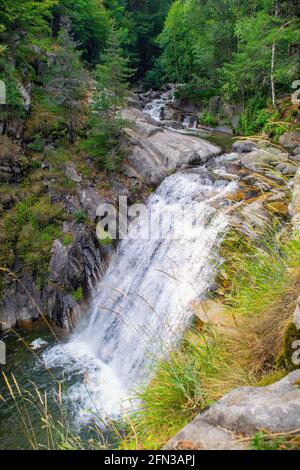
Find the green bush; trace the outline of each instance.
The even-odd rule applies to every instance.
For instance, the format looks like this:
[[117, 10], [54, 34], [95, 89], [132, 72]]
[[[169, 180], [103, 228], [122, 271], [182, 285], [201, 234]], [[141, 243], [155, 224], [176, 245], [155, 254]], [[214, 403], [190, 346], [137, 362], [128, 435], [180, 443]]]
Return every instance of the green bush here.
[[4, 216], [1, 222], [0, 249], [0, 266], [10, 266], [18, 257], [22, 262], [26, 270], [42, 274], [47, 272], [51, 254], [51, 248], [55, 239], [60, 236], [60, 227], [65, 218], [61, 204], [51, 204], [47, 196], [38, 197], [34, 195], [26, 199], [22, 202], [18, 204]]
[[45, 146], [45, 142], [44, 138], [39, 135], [36, 135], [33, 140], [28, 146], [29, 149], [35, 152], [41, 152], [43, 151]]
[[218, 121], [216, 117], [212, 116], [208, 111], [206, 111], [201, 115], [200, 116], [200, 123], [203, 125], [210, 127], [215, 127], [218, 125]]

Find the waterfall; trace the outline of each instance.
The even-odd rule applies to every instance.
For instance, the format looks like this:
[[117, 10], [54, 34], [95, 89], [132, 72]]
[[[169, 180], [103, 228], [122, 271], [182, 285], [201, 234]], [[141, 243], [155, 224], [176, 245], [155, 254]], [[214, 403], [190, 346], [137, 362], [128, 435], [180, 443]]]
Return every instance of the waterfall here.
[[[204, 166], [181, 171], [167, 178], [149, 199], [147, 206], [154, 226], [160, 226], [159, 221], [168, 220], [164, 232], [148, 240], [130, 236], [121, 242], [106, 274], [95, 290], [90, 309], [89, 320], [86, 325], [80, 325], [67, 342], [48, 349], [43, 356], [47, 367], [62, 369], [66, 378], [70, 382], [67, 394], [71, 401], [79, 424], [88, 422], [96, 411], [103, 417], [118, 417], [130, 407], [129, 399], [137, 386], [151, 379], [156, 359], [161, 357], [176, 343], [189, 323], [192, 313], [189, 306], [196, 299], [202, 299], [213, 282], [216, 266], [216, 249], [227, 226], [226, 218], [218, 208], [226, 193], [232, 191], [235, 183], [223, 181], [214, 181]], [[133, 225], [132, 231], [137, 228]]]
[[158, 122], [161, 122], [162, 112], [166, 104], [166, 100], [162, 99], [157, 99], [152, 101], [145, 106], [144, 111], [147, 114], [153, 119]]

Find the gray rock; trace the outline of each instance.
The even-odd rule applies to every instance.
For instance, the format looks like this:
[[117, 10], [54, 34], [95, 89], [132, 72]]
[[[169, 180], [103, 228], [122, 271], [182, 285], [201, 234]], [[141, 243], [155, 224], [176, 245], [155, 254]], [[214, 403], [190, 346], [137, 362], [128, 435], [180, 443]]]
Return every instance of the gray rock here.
[[294, 322], [296, 326], [297, 329], [300, 330], [300, 296], [297, 301], [297, 304], [294, 315]]
[[267, 147], [258, 149], [244, 155], [241, 159], [241, 165], [253, 171], [258, 171], [262, 170], [265, 171], [268, 166], [270, 167], [278, 165], [280, 163], [288, 163], [289, 154], [283, 152], [276, 148], [272, 147]]
[[300, 146], [296, 146], [298, 147], [294, 148], [293, 153], [294, 156], [299, 156], [300, 159]]
[[130, 153], [127, 159], [128, 164], [136, 171], [139, 176], [143, 177], [146, 184], [150, 184], [155, 185], [160, 183], [163, 178], [184, 164], [194, 162], [205, 162], [209, 157], [221, 154], [221, 149], [210, 143], [201, 139], [188, 135], [178, 134], [169, 130], [160, 128], [148, 121], [144, 114], [133, 108], [125, 110], [123, 114], [125, 118], [135, 121], [135, 126], [126, 130], [128, 139], [132, 146]]
[[294, 182], [293, 197], [292, 203], [290, 207], [290, 213], [292, 217], [292, 224], [294, 231], [296, 231], [300, 230], [300, 168], [298, 168], [297, 172], [294, 178]]
[[236, 141], [233, 145], [233, 151], [237, 152], [238, 153], [249, 153], [253, 151], [257, 148], [255, 143], [249, 140], [244, 140], [246, 141]]
[[29, 84], [26, 88], [20, 81], [18, 84], [18, 89], [20, 93], [23, 103], [24, 110], [28, 112], [30, 110], [31, 102], [31, 87]]
[[290, 155], [290, 160], [298, 164], [300, 163], [300, 153], [295, 153], [294, 155]]
[[165, 120], [172, 121], [176, 121], [176, 116], [178, 115], [178, 111], [170, 107], [166, 106], [163, 110], [162, 115], [162, 119]]
[[294, 130], [295, 131], [286, 132], [281, 136], [279, 141], [282, 146], [289, 148], [295, 148], [300, 146], [300, 131]]
[[83, 182], [82, 181], [82, 176], [78, 174], [76, 169], [74, 166], [70, 166], [70, 165], [66, 167], [65, 172], [66, 176], [73, 181], [77, 183]]
[[189, 424], [173, 438], [168, 442], [164, 448], [164, 450], [244, 450], [246, 446], [233, 438], [231, 434], [223, 430], [209, 424], [201, 419], [201, 415], [200, 415]]
[[297, 170], [297, 166], [290, 163], [281, 163], [275, 166], [276, 170], [280, 171], [283, 175], [289, 176], [293, 176], [296, 174]]
[[282, 380], [266, 387], [242, 387], [234, 390], [220, 400], [207, 411], [201, 415], [201, 419], [213, 426], [219, 426], [224, 429], [233, 431], [239, 434], [246, 434], [251, 435], [260, 430], [265, 430], [274, 433], [285, 432], [289, 432], [300, 428], [300, 387], [298, 382], [300, 379], [300, 369], [290, 374]]
[[97, 190], [93, 187], [89, 187], [80, 191], [80, 203], [81, 205], [83, 210], [87, 213], [91, 220], [95, 220], [96, 219], [96, 215], [97, 209], [101, 202], [101, 200]]

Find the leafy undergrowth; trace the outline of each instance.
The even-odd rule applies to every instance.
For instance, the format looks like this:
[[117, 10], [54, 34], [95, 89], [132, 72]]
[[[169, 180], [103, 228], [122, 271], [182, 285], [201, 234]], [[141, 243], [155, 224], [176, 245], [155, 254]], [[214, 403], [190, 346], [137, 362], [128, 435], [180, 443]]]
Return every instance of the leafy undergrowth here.
[[300, 450], [300, 440], [299, 429], [297, 432], [270, 434], [262, 432], [259, 432], [252, 437], [250, 448], [253, 450]]
[[[179, 349], [171, 353], [168, 358], [160, 362], [151, 384], [137, 395], [142, 404], [131, 420], [128, 435], [122, 443], [122, 449], [159, 449], [198, 413], [236, 387], [243, 385], [265, 386], [279, 380], [295, 367], [291, 362], [291, 346], [295, 333], [299, 336], [299, 332], [291, 331], [293, 313], [300, 288], [300, 241], [288, 233], [272, 229], [267, 235], [254, 243], [231, 231], [221, 248], [224, 259], [222, 278], [218, 278], [219, 288], [218, 301], [224, 305], [227, 319], [226, 324], [214, 326], [200, 322], [188, 332]], [[266, 438], [266, 445], [274, 445], [272, 438]], [[258, 446], [258, 440], [253, 438], [253, 442]], [[294, 435], [292, 441], [298, 442]], [[280, 439], [280, 448], [284, 445]]]

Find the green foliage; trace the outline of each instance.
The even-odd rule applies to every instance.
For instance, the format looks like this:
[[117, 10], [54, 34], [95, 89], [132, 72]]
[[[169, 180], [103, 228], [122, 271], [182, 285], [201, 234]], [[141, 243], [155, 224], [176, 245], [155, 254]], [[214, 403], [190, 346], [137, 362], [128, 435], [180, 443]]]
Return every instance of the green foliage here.
[[230, 59], [233, 39], [233, 24], [231, 11], [226, 6], [226, 1], [209, 1], [204, 3], [196, 0], [176, 0], [171, 7], [166, 20], [164, 29], [158, 40], [159, 44], [162, 49], [161, 63], [169, 79], [176, 82], [197, 82], [197, 86], [205, 89], [216, 88], [218, 79], [217, 70], [226, 59]]
[[72, 37], [70, 29], [70, 23], [65, 20], [61, 22], [61, 27], [57, 41], [59, 48], [54, 61], [48, 69], [45, 81], [49, 93], [55, 104], [62, 107], [65, 113], [67, 123], [69, 140], [72, 144], [74, 142], [79, 125], [79, 116], [82, 111], [82, 105], [81, 101], [84, 96], [85, 88], [87, 77], [80, 60], [80, 54], [76, 51], [77, 46]]
[[10, 0], [1, 0], [0, 11], [0, 24], [2, 25], [4, 33], [12, 31], [25, 31], [31, 34], [35, 34], [47, 29], [48, 25], [46, 20], [50, 17], [50, 10], [57, 2], [57, 0], [43, 0], [42, 2], [34, 0], [14, 0], [13, 2]]
[[11, 113], [17, 117], [24, 117], [25, 114], [23, 104], [21, 93], [20, 93], [18, 76], [16, 68], [13, 63], [10, 62], [6, 59], [0, 57], [0, 80], [4, 81], [6, 85], [6, 103], [7, 105], [6, 112]]
[[74, 290], [73, 295], [74, 299], [78, 302], [81, 302], [84, 298], [83, 288], [81, 287], [80, 287], [75, 291]]
[[62, 17], [69, 17], [71, 24], [71, 29], [79, 48], [82, 52], [82, 56], [83, 60], [93, 65], [99, 63], [103, 51], [106, 45], [107, 39], [110, 31], [109, 14], [102, 3], [97, 0], [61, 0], [54, 10], [54, 13], [56, 22], [57, 24]]
[[86, 213], [82, 210], [80, 210], [76, 212], [75, 211], [74, 218], [77, 224], [81, 224], [86, 222], [87, 218], [87, 217]]
[[[131, 428], [135, 431], [128, 437], [144, 449], [159, 449], [171, 437], [183, 427], [198, 413], [209, 405], [236, 384], [242, 384], [249, 383], [249, 377], [239, 366], [231, 363], [226, 342], [213, 327], [207, 325], [204, 329], [192, 329], [183, 341], [179, 350], [170, 353], [168, 358], [160, 362], [157, 366], [155, 376], [152, 382], [138, 394], [137, 398], [141, 401], [141, 408], [131, 418]], [[128, 443], [125, 439], [123, 446], [128, 448]]]
[[[242, 238], [238, 233], [233, 233], [227, 237], [222, 248], [222, 252], [227, 260], [223, 267], [224, 276], [232, 280], [225, 293], [225, 301], [242, 315], [258, 315], [279, 298], [286, 289], [289, 284], [289, 270], [300, 264], [300, 244], [299, 240], [281, 238], [271, 226], [269, 230], [264, 236], [259, 238], [256, 244], [249, 243], [246, 239]], [[234, 252], [234, 258], [227, 255]]]
[[291, 52], [291, 45], [299, 43], [299, 21], [291, 8], [287, 13], [279, 1], [279, 13], [275, 15], [275, 2], [257, 2], [258, 11], [253, 14], [238, 18], [235, 27], [235, 36], [238, 42], [238, 50], [234, 52], [232, 61], [225, 64], [223, 68], [224, 92], [229, 99], [241, 99], [245, 102], [250, 97], [257, 94], [258, 90], [270, 97], [271, 83], [271, 66], [272, 48], [275, 44], [275, 76], [276, 88], [280, 91], [289, 91], [291, 84], [298, 76], [299, 58], [296, 53]]
[[200, 116], [200, 120], [201, 124], [202, 124], [206, 126], [212, 127], [216, 127], [218, 122], [217, 118], [213, 116], [207, 111]]
[[274, 450], [279, 450], [282, 442], [282, 440], [277, 438], [278, 439], [273, 438], [275, 439], [270, 440], [266, 438], [266, 434], [262, 432], [257, 432], [253, 437], [251, 441], [251, 446], [249, 447], [253, 450], [260, 450], [258, 451], [267, 450], [269, 451]]
[[[144, 77], [145, 73], [154, 66], [155, 59], [160, 51], [156, 40], [157, 36], [161, 33], [166, 15], [173, 0], [128, 0], [124, 2], [120, 0], [114, 3], [126, 6], [125, 17], [126, 21], [121, 23], [116, 22], [122, 29], [126, 28], [128, 32], [129, 42], [123, 44], [125, 51], [130, 59], [130, 64], [132, 68], [136, 68], [136, 78]], [[105, 2], [112, 4], [111, 0]]]
[[64, 246], [68, 246], [71, 245], [74, 240], [73, 235], [70, 233], [65, 233], [64, 235], [63, 233], [62, 239], [62, 243]]
[[95, 75], [96, 79], [97, 92], [94, 95], [91, 107], [90, 120], [90, 130], [88, 138], [82, 145], [93, 157], [97, 158], [100, 168], [109, 171], [114, 171], [118, 169], [123, 156], [119, 148], [119, 138], [123, 129], [127, 123], [122, 117], [120, 113], [121, 109], [125, 106], [128, 92], [128, 85], [127, 80], [131, 76], [132, 72], [128, 66], [128, 60], [123, 56], [119, 40], [119, 30], [113, 29], [108, 44], [102, 64], [97, 67]]
[[29, 149], [35, 152], [42, 152], [45, 146], [45, 140], [39, 134], [35, 136], [33, 140], [28, 146]]
[[17, 205], [5, 215], [1, 221], [1, 233], [0, 266], [10, 266], [18, 257], [22, 262], [25, 270], [32, 271], [42, 274], [47, 272], [50, 259], [52, 245], [54, 240], [60, 236], [60, 230], [59, 228], [65, 217], [62, 208], [61, 204], [50, 204], [48, 197], [44, 196], [40, 198], [36, 196], [32, 196]]

